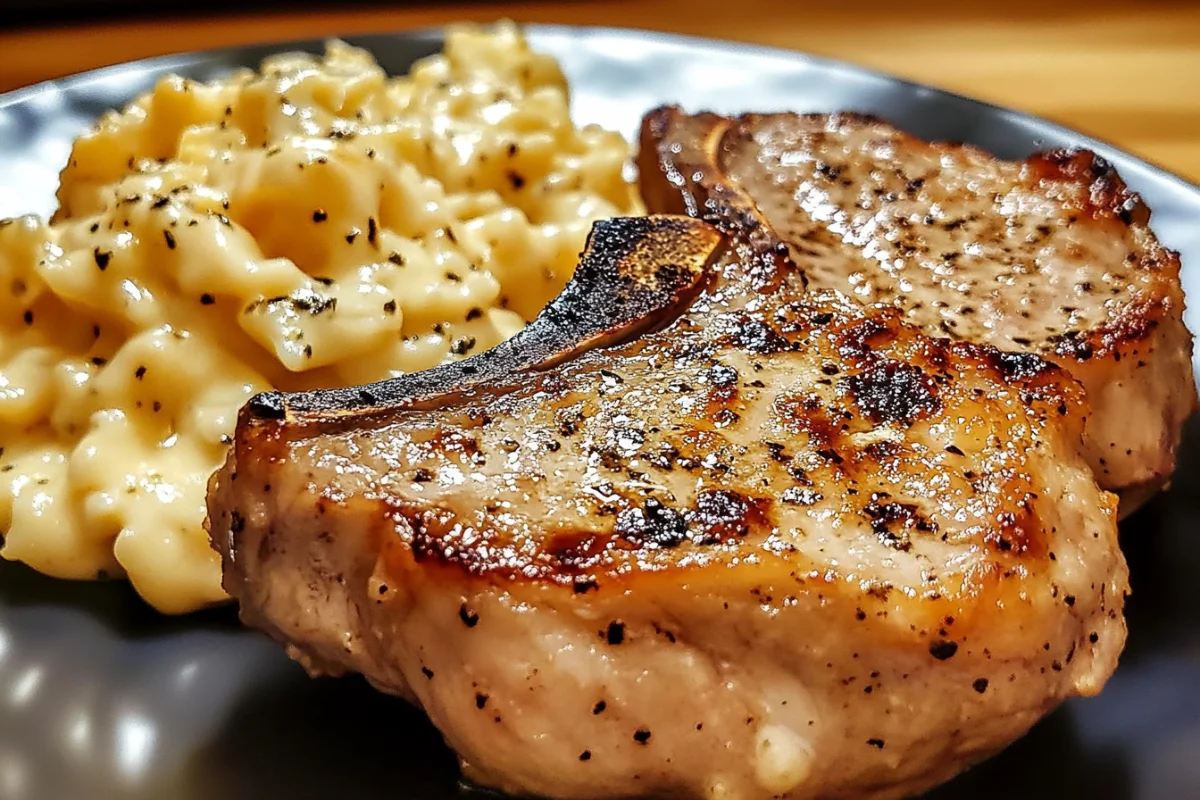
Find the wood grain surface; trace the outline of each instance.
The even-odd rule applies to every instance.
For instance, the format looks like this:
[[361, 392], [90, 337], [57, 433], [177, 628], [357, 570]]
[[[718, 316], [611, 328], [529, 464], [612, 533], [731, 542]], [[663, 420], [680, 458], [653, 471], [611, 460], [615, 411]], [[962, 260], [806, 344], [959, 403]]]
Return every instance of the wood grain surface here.
[[186, 13], [170, 16], [166, 2], [159, 13], [126, 18], [94, 18], [74, 24], [68, 14], [53, 26], [0, 30], [0, 92], [71, 73], [141, 57], [220, 46], [294, 38], [388, 31], [465, 20], [489, 21], [504, 17], [522, 21], [637, 27], [787, 47], [850, 61], [1049, 118], [1120, 146], [1200, 184], [1200, 3], [1097, 0], [1008, 0], [1002, 3], [931, 0], [921, 3], [892, 0], [827, 0], [821, 3], [781, 0], [594, 0], [546, 2], [431, 2], [378, 4], [330, 3], [244, 13]]

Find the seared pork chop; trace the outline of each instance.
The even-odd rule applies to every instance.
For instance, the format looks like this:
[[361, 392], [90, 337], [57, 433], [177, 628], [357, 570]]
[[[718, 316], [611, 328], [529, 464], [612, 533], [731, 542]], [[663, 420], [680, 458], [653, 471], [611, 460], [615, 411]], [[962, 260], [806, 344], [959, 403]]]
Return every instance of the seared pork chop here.
[[600, 222], [572, 284], [512, 346], [431, 371], [353, 390], [260, 396], [243, 408], [230, 458], [209, 487], [210, 532], [244, 621], [277, 637], [312, 674], [363, 673], [375, 686], [421, 705], [460, 756], [466, 777], [514, 793], [570, 798], [646, 795], [732, 800], [767, 798], [892, 798], [918, 792], [1006, 745], [1066, 697], [1100, 691], [1123, 648], [1126, 568], [1116, 542], [1115, 497], [1098, 489], [1079, 449], [1087, 404], [1076, 382], [1040, 357], [928, 337], [889, 310], [866, 310], [834, 293], [808, 294], [798, 269], [742, 196], [726, 187], [710, 198], [714, 214], [737, 235], [724, 251], [714, 227], [682, 217]]
[[786, 241], [812, 289], [837, 288], [865, 304], [880, 303], [900, 309], [904, 320], [935, 336], [995, 345], [1003, 350], [1032, 352], [1059, 363], [1084, 384], [1094, 411], [1085, 433], [1086, 453], [1101, 486], [1124, 494], [1123, 505], [1144, 486], [1159, 486], [1172, 472], [1184, 421], [1196, 408], [1197, 398], [1191, 363], [1192, 337], [1184, 325], [1179, 255], [1161, 246], [1148, 226], [1150, 211], [1108, 163], [1088, 151], [1052, 151], [1014, 162], [1002, 161], [972, 147], [923, 142], [879, 120], [857, 115], [748, 115], [734, 119], [662, 108], [647, 116], [643, 128], [640, 170], [649, 210], [704, 213], [704, 201], [711, 187], [727, 183], [748, 193], [779, 237]]

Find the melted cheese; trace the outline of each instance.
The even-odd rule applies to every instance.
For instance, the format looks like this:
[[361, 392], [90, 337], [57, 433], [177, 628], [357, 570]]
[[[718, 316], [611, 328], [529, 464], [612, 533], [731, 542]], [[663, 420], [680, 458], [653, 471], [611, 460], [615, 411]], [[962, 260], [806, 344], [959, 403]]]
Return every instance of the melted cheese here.
[[169, 77], [121, 112], [111, 112], [76, 142], [59, 191], [59, 209], [50, 224], [32, 217], [0, 221], [0, 529], [7, 531], [3, 555], [65, 579], [126, 575], [145, 599], [164, 612], [184, 612], [223, 599], [219, 564], [203, 529], [207, 477], [223, 462], [239, 407], [256, 391], [356, 384], [419, 370], [493, 346], [515, 332], [563, 287], [594, 219], [639, 211], [623, 172], [629, 148], [618, 134], [570, 123], [566, 82], [554, 59], [531, 52], [515, 27], [451, 31], [445, 53], [423, 60], [405, 78], [389, 79], [367, 53], [334, 41], [323, 57], [292, 53], [210, 84]]

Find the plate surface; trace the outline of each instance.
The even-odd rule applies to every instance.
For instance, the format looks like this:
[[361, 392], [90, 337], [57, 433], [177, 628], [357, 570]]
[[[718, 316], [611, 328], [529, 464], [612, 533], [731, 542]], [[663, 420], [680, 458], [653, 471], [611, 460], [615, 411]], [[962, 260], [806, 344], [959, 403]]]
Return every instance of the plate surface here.
[[[173, 620], [154, 615], [125, 584], [73, 584], [46, 579], [21, 566], [0, 561], [0, 800], [27, 798], [404, 798], [438, 800], [458, 795], [454, 759], [419, 712], [371, 690], [359, 678], [311, 681], [273, 643], [239, 626], [229, 607]], [[1006, 752], [930, 795], [934, 798], [1125, 798], [1178, 800], [1200, 795], [1200, 427], [1190, 428], [1175, 486], [1121, 526], [1135, 591], [1128, 605], [1130, 640], [1120, 668], [1100, 697], [1069, 702]], [[1152, 225], [1164, 243], [1182, 252], [1188, 296], [1200, 290], [1200, 190], [1116, 149], [1034, 118], [839, 64], [782, 51], [629, 31], [530, 26], [532, 45], [559, 58], [571, 82], [576, 120], [603, 124], [632, 137], [643, 112], [663, 101], [724, 112], [853, 110], [879, 114], [920, 137], [967, 141], [1010, 159], [1059, 144], [1090, 147], [1111, 160], [1154, 210]], [[166, 58], [124, 65], [0, 96], [0, 217], [33, 211], [47, 215], [72, 138], [107, 108], [120, 107], [169, 71], [204, 80], [286, 49], [320, 50], [321, 42], [296, 42]], [[440, 49], [439, 32], [349, 38], [372, 51], [390, 74], [404, 73], [413, 60]], [[1200, 307], [1187, 315], [1194, 331]]]

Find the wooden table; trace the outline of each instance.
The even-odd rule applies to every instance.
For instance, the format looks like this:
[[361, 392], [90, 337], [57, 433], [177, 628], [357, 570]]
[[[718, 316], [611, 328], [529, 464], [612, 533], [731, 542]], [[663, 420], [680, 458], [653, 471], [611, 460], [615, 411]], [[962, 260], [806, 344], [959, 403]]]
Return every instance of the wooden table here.
[[516, 20], [637, 27], [789, 47], [851, 61], [1047, 117], [1109, 141], [1200, 184], [1200, 3], [1112, 0], [1007, 0], [1001, 4], [935, 0], [905, 3], [894, 0], [825, 0], [819, 4], [797, 0], [594, 0], [546, 2], [429, 3], [362, 6], [342, 2], [336, 10], [277, 11], [211, 16], [141, 18], [0, 32], [0, 92], [43, 80], [116, 62], [172, 52], [281, 39], [394, 30], [467, 19], [486, 21], [506, 16]]

